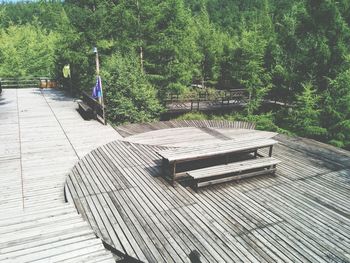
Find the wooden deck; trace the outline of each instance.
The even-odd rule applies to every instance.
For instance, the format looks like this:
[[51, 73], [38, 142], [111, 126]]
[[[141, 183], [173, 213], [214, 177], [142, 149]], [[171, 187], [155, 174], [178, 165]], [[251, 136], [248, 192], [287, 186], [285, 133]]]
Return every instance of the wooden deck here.
[[83, 260], [87, 262], [94, 262], [99, 259], [103, 262], [114, 262], [111, 254], [104, 249], [101, 242], [72, 206], [65, 203], [63, 190], [66, 175], [79, 159], [98, 146], [121, 137], [109, 126], [104, 126], [94, 121], [89, 122], [82, 120], [76, 109], [76, 103], [61, 92], [54, 90], [41, 90], [34, 88], [27, 89], [4, 89], [0, 97], [0, 237], [0, 262], [43, 262], [71, 261], [76, 262]]
[[[194, 249], [200, 253], [202, 262], [350, 262], [350, 153], [313, 141], [251, 130], [235, 129], [233, 123], [217, 122], [217, 127], [211, 123], [205, 129], [204, 122], [186, 122], [187, 127], [182, 127], [184, 123], [167, 122], [147, 125], [135, 125], [120, 127], [126, 137], [123, 141], [115, 141], [96, 149], [80, 160], [72, 170], [68, 177], [66, 187], [70, 202], [74, 204], [99, 237], [121, 253], [145, 262], [189, 262], [188, 255]], [[267, 175], [200, 189], [197, 193], [177, 183], [174, 188], [161, 177], [160, 157], [155, 152], [172, 147], [210, 143], [248, 135], [254, 137], [274, 138], [280, 142], [274, 149], [273, 157], [283, 162], [279, 165], [275, 176]], [[169, 128], [170, 125], [183, 128]]]

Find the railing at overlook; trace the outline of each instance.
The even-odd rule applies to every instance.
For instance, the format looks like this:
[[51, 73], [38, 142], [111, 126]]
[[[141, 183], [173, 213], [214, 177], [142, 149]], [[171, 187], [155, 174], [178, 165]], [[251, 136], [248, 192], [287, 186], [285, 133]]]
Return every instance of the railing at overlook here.
[[249, 99], [249, 93], [245, 89], [241, 89], [221, 90], [206, 89], [192, 92], [182, 95], [171, 93], [167, 94], [165, 101], [166, 108], [170, 111], [177, 111], [208, 110], [216, 108], [224, 108], [236, 106], [245, 106]]
[[30, 76], [32, 77], [1, 77], [0, 80], [0, 86], [2, 89], [7, 88], [11, 89], [22, 88], [30, 88], [34, 87], [47, 88], [54, 88], [58, 86], [58, 85], [57, 81], [47, 77], [36, 77]]

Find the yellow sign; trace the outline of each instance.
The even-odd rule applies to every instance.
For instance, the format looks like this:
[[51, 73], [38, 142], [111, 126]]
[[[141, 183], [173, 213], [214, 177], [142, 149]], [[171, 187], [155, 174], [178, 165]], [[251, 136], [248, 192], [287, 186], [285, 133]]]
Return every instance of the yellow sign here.
[[64, 66], [63, 69], [63, 74], [64, 78], [67, 78], [71, 76], [70, 73], [70, 65], [68, 64]]

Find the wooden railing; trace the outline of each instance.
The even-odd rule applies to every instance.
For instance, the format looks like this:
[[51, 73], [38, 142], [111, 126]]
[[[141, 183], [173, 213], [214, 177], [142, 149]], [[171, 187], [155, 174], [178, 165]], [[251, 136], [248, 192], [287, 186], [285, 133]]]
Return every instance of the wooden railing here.
[[193, 93], [182, 94], [168, 93], [165, 102], [166, 106], [170, 111], [185, 110], [194, 110], [207, 109], [212, 107], [216, 107], [239, 106], [244, 106], [248, 102], [249, 98], [249, 94], [246, 90], [242, 89], [234, 89], [230, 90], [202, 90], [191, 92]]
[[179, 101], [186, 102], [193, 100], [208, 101], [234, 99], [241, 98], [246, 100], [249, 96], [248, 92], [244, 89], [232, 89], [230, 90], [201, 90], [188, 93], [184, 94], [168, 93], [166, 98], [166, 102], [172, 102]]
[[54, 80], [47, 77], [2, 77], [4, 78], [0, 78], [0, 87], [4, 89], [5, 88], [29, 88], [33, 87], [48, 88], [52, 88], [57, 87], [57, 82]]

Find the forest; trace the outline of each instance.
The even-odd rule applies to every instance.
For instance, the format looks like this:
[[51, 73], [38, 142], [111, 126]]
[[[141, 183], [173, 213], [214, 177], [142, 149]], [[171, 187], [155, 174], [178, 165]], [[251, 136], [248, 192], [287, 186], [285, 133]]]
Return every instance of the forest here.
[[[187, 92], [194, 83], [201, 83], [213, 89], [246, 89], [252, 97], [243, 111], [217, 116], [207, 116], [197, 113], [187, 115], [182, 118], [218, 118], [247, 120], [256, 122], [259, 128], [316, 139], [346, 149], [350, 149], [350, 0], [344, 0], [106, 0], [52, 1], [1, 2], [0, 7], [0, 77], [47, 76], [57, 79], [77, 95], [84, 89], [90, 92], [96, 80], [93, 46], [99, 49], [102, 80], [107, 108], [107, 115], [111, 123], [139, 122], [157, 119], [164, 110], [164, 99], [169, 92], [180, 94]], [[266, 99], [292, 105], [267, 111], [262, 104]], [[63, 79], [62, 67], [70, 65], [71, 79]]]

